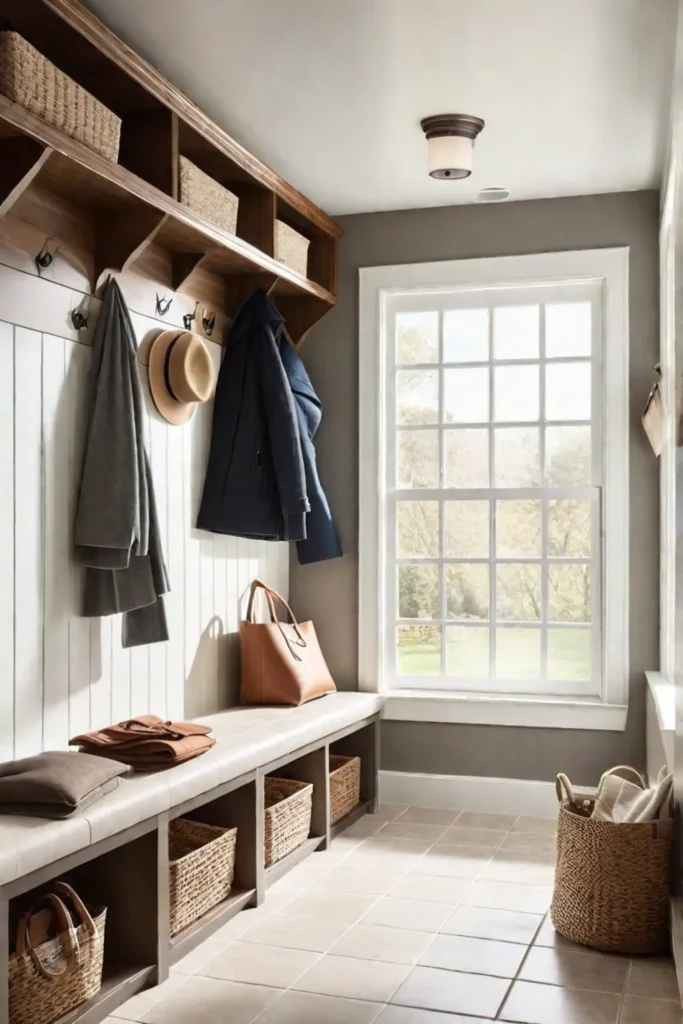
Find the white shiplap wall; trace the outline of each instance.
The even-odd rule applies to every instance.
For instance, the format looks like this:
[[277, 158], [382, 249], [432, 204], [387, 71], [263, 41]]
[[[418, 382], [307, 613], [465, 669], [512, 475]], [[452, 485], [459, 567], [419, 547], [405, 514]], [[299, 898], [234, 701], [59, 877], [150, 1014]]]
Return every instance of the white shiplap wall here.
[[[79, 297], [63, 287], [0, 265], [0, 761], [66, 746], [71, 735], [148, 711], [170, 717], [202, 715], [236, 702], [240, 604], [251, 580], [257, 575], [287, 593], [289, 546], [202, 533], [194, 527], [203, 481], [211, 427], [211, 404], [201, 407], [185, 427], [171, 427], [157, 415], [147, 392], [145, 367], [140, 367], [147, 400], [147, 442], [154, 478], [163, 544], [173, 590], [165, 599], [171, 637], [168, 643], [123, 651], [120, 616], [95, 621], [80, 617], [81, 571], [69, 555], [86, 415], [86, 382], [91, 348], [67, 326], [67, 314]], [[139, 343], [150, 332], [170, 325], [132, 313]], [[217, 371], [221, 348], [208, 341]], [[17, 326], [29, 318], [39, 329]]]

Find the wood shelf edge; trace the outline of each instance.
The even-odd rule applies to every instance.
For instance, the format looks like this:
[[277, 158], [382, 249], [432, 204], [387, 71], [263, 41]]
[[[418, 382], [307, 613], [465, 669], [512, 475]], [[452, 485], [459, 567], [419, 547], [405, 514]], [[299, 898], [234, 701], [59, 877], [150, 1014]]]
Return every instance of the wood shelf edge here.
[[78, 0], [41, 0], [44, 4], [65, 21], [157, 99], [189, 124], [238, 165], [304, 215], [315, 227], [336, 239], [341, 237], [343, 229], [318, 207], [235, 140], [217, 125], [198, 107], [123, 41]]
[[223, 249], [231, 251], [254, 265], [255, 272], [264, 271], [293, 286], [303, 295], [313, 297], [330, 306], [335, 304], [336, 298], [330, 291], [304, 277], [237, 236], [225, 232], [123, 167], [108, 160], [79, 142], [66, 136], [19, 105], [0, 95], [0, 118], [40, 144], [51, 149], [112, 184], [202, 236], [206, 242], [206, 248]]
[[19, 136], [2, 140], [0, 152], [0, 218], [8, 213], [48, 160], [53, 152], [52, 148], [44, 145], [27, 136]]

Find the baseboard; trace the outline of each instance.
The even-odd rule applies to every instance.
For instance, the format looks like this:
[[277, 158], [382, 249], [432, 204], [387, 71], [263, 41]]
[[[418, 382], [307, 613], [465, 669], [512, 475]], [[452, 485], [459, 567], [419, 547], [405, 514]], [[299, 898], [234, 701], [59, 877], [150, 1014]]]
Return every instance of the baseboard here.
[[379, 793], [381, 803], [447, 808], [494, 813], [506, 813], [551, 818], [556, 817], [558, 806], [554, 782], [478, 777], [438, 775], [384, 771], [380, 771]]

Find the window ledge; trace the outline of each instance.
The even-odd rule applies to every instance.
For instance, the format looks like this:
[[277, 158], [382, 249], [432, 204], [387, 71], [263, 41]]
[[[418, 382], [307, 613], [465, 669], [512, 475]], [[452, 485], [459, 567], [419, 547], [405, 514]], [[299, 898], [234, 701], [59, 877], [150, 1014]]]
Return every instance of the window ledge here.
[[403, 690], [386, 693], [382, 717], [387, 720], [495, 725], [526, 727], [621, 731], [625, 729], [628, 709], [626, 705], [605, 703], [595, 700], [543, 699], [529, 696], [509, 697], [430, 691]]

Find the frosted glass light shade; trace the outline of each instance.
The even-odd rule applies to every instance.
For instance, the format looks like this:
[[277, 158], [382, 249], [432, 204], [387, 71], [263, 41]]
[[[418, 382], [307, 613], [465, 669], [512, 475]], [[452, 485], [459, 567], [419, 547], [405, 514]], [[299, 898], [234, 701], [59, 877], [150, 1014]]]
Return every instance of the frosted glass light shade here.
[[441, 179], [460, 179], [468, 177], [472, 171], [473, 147], [473, 139], [458, 135], [444, 136], [428, 138], [428, 168], [430, 176]]

